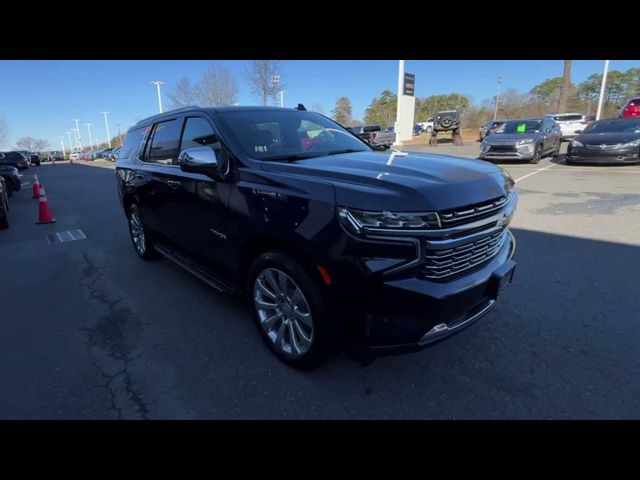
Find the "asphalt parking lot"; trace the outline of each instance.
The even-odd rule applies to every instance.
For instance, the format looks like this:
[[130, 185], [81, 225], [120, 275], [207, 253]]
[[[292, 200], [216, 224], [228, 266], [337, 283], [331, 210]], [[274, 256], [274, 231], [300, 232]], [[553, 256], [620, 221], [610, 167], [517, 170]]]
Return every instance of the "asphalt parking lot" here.
[[[640, 166], [566, 166], [562, 156], [536, 164], [502, 164], [516, 180], [521, 202], [512, 227], [517, 240], [515, 282], [504, 293], [494, 310], [471, 328], [422, 352], [381, 358], [365, 366], [339, 354], [319, 370], [305, 373], [291, 370], [279, 362], [262, 343], [242, 302], [218, 293], [170, 261], [144, 262], [138, 259], [129, 240], [126, 221], [118, 201], [112, 163], [45, 165], [27, 170], [22, 180], [30, 183], [35, 172], [45, 187], [56, 224], [36, 225], [38, 207], [29, 185], [11, 199], [11, 229], [0, 232], [0, 418], [122, 418], [327, 419], [612, 418], [639, 418], [640, 327], [637, 296], [640, 260]], [[45, 234], [81, 228], [87, 239], [49, 245]], [[428, 151], [466, 156], [477, 156], [478, 144], [469, 142], [461, 147], [441, 145]]]

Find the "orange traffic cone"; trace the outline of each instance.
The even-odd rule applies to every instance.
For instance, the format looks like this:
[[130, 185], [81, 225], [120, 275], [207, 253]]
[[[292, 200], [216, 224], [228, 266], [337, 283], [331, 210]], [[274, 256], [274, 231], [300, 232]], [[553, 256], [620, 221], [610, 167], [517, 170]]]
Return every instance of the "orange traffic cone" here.
[[54, 223], [56, 222], [52, 215], [51, 211], [49, 207], [44, 187], [42, 186], [40, 190], [39, 207], [39, 220], [36, 224], [43, 224]]
[[38, 179], [36, 175], [34, 175], [35, 179], [33, 185], [33, 194], [32, 198], [35, 199], [39, 199], [41, 194], [40, 190], [41, 186]]

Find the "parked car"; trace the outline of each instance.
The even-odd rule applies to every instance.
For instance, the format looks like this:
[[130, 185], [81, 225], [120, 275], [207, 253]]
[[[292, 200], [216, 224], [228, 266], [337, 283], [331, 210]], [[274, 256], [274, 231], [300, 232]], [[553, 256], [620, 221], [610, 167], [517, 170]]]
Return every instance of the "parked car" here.
[[584, 131], [569, 143], [565, 159], [567, 164], [588, 163], [640, 163], [640, 117], [630, 117], [632, 118], [611, 119], [597, 121], [586, 127]]
[[33, 152], [25, 151], [20, 151], [23, 155], [29, 159], [29, 164], [32, 165], [40, 166], [41, 165], [41, 161], [40, 157], [37, 153]]
[[583, 114], [577, 113], [565, 113], [563, 114], [553, 114], [545, 115], [545, 118], [550, 118], [560, 126], [562, 133], [562, 140], [569, 140], [573, 138], [584, 130], [588, 124], [588, 122]]
[[619, 117], [621, 118], [636, 117], [640, 116], [640, 96], [636, 96], [631, 98], [625, 102], [624, 106], [620, 109], [619, 113]]
[[2, 155], [0, 158], [0, 164], [13, 166], [19, 170], [23, 170], [28, 169], [30, 164], [30, 160], [25, 155], [18, 151], [7, 151], [5, 152], [0, 152]]
[[506, 120], [490, 120], [482, 125], [479, 130], [479, 141], [481, 141], [488, 136], [496, 131]]
[[437, 113], [434, 118], [434, 122], [432, 132], [436, 134], [442, 132], [446, 132], [451, 131], [455, 135], [459, 134], [461, 126], [460, 121], [459, 114], [457, 110], [450, 110], [446, 111], [442, 111]]
[[108, 159], [109, 156], [113, 150], [113, 148], [108, 148], [103, 150], [102, 150], [99, 157], [98, 158], [104, 159]]
[[69, 156], [70, 160], [79, 160], [81, 156], [81, 152], [71, 152]]
[[395, 133], [383, 131], [380, 125], [364, 125], [362, 126], [352, 127], [351, 131], [357, 136], [374, 146], [380, 146], [388, 149], [395, 143]]
[[425, 133], [429, 134], [432, 132], [434, 123], [434, 117], [429, 117], [426, 122], [419, 122], [418, 125], [420, 125]]
[[114, 148], [107, 156], [107, 160], [114, 162], [117, 160], [120, 148], [121, 147], [116, 147], [118, 148]]
[[47, 152], [41, 156], [42, 161], [46, 161], [50, 162], [53, 158], [56, 161], [61, 161], [65, 160], [65, 157], [62, 151], [51, 151]]
[[[511, 258], [516, 244], [508, 228], [518, 201], [512, 178], [498, 166], [475, 160], [413, 152], [401, 157], [375, 150], [330, 119], [315, 112], [271, 107], [190, 108], [166, 112], [141, 121], [129, 129], [116, 164], [116, 182], [136, 255], [147, 261], [161, 253], [219, 291], [243, 293], [251, 304], [256, 325], [266, 344], [280, 360], [299, 369], [318, 366], [333, 346], [345, 342], [361, 352], [388, 353], [421, 348], [464, 329], [488, 312], [512, 277], [515, 265]], [[306, 145], [311, 133], [321, 142]]]
[[7, 229], [9, 226], [9, 209], [8, 194], [7, 189], [4, 178], [0, 176], [0, 230]]
[[415, 123], [417, 124], [414, 124], [414, 136], [418, 136], [424, 132], [424, 131], [423, 127], [419, 124]]
[[21, 189], [21, 178], [19, 174], [18, 169], [12, 166], [0, 164], [0, 177], [4, 178], [8, 198], [12, 197], [13, 193]]
[[531, 163], [538, 164], [543, 157], [548, 155], [555, 156], [559, 154], [562, 135], [561, 128], [550, 118], [546, 117], [505, 121], [494, 133], [484, 139], [481, 144], [480, 159], [489, 160], [514, 159], [527, 160]]

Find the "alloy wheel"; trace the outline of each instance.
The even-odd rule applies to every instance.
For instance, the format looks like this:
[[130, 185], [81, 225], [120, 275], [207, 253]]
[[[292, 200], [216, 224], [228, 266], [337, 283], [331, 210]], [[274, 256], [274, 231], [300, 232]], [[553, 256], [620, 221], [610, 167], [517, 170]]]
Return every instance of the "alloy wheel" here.
[[273, 268], [266, 268], [256, 277], [254, 285], [254, 303], [261, 327], [275, 348], [291, 357], [300, 357], [309, 351], [314, 340], [314, 331], [312, 317], [309, 305], [302, 291], [290, 276], [280, 270]]

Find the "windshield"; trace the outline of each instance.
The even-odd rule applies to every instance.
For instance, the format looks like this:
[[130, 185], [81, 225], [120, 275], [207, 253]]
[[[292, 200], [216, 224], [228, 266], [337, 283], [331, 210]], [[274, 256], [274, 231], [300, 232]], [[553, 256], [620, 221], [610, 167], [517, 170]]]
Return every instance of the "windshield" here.
[[516, 134], [535, 133], [541, 131], [542, 120], [523, 120], [519, 121], [510, 121], [506, 122], [499, 127], [495, 133]]
[[640, 133], [640, 119], [632, 118], [627, 119], [605, 120], [593, 123], [584, 129], [582, 133]]
[[331, 120], [314, 112], [287, 110], [242, 110], [221, 112], [217, 116], [249, 157], [263, 160], [300, 159], [331, 154], [371, 150], [366, 144]]

